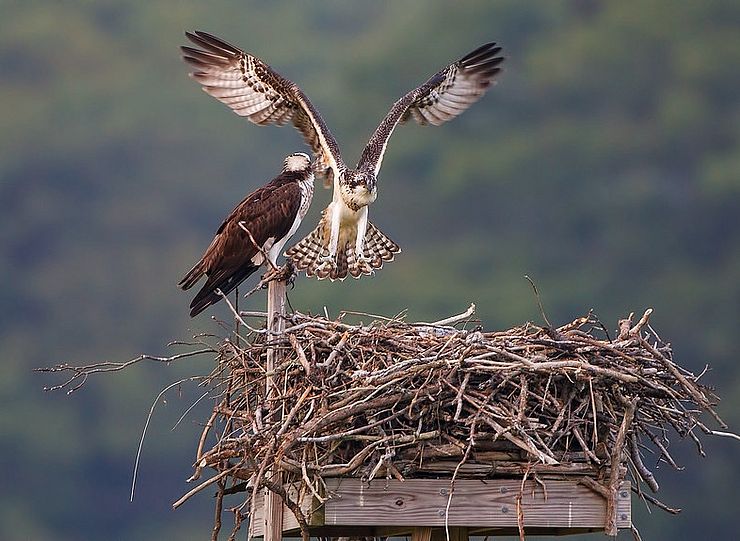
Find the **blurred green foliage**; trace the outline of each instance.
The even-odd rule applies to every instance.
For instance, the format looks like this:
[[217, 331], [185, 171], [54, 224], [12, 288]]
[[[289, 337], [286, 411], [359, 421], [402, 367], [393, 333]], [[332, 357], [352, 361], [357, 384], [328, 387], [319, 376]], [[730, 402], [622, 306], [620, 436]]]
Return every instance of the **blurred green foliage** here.
[[[403, 247], [403, 253], [374, 278], [334, 285], [301, 279], [289, 296], [294, 307], [306, 311], [350, 309], [392, 315], [407, 308], [411, 319], [445, 317], [475, 302], [486, 327], [508, 326], [539, 317], [525, 273], [537, 281], [550, 319], [561, 323], [594, 307], [610, 328], [627, 313], [655, 307], [654, 326], [674, 344], [678, 361], [696, 371], [711, 363], [707, 378], [724, 398], [719, 410], [736, 429], [740, 424], [740, 339], [740, 3], [729, 0], [678, 3], [669, 1], [465, 2], [406, 0], [395, 2], [103, 2], [1, 2], [0, 35], [0, 281], [0, 422], [1, 446], [0, 539], [205, 539], [210, 533], [212, 500], [205, 494], [173, 514], [169, 504], [186, 489], [198, 426], [209, 404], [201, 404], [174, 433], [169, 429], [200, 392], [185, 384], [160, 403], [145, 443], [137, 497], [128, 503], [131, 470], [140, 432], [152, 401], [163, 386], [185, 375], [210, 371], [204, 359], [168, 367], [148, 365], [93, 380], [71, 397], [40, 392], [48, 381], [30, 369], [63, 361], [124, 360], [143, 352], [165, 353], [167, 341], [218, 328], [209, 318], [187, 319], [188, 297], [173, 285], [200, 254], [223, 216], [247, 193], [277, 173], [284, 155], [304, 147], [293, 129], [260, 128], [241, 120], [189, 82], [177, 48], [186, 29], [206, 29], [255, 53], [301, 85], [324, 114], [350, 162], [355, 160], [371, 131], [395, 99], [449, 61], [492, 38], [504, 46], [508, 61], [499, 86], [461, 118], [440, 128], [400, 127], [389, 146], [371, 219]], [[659, 471], [665, 501], [686, 510], [675, 519], [634, 506], [645, 539], [730, 539], [736, 531], [737, 444], [707, 441], [708, 459], [699, 461], [689, 443], [679, 441], [685, 472]], [[320, 192], [303, 232], [308, 231], [330, 194]], [[258, 294], [245, 303], [258, 309], [265, 300]]]

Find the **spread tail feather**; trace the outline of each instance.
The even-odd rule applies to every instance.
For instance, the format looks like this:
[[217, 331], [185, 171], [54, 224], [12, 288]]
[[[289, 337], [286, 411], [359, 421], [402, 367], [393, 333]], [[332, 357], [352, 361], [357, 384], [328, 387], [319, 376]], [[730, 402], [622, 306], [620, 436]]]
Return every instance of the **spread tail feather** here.
[[322, 221], [313, 231], [298, 243], [287, 251], [285, 255], [292, 261], [297, 271], [304, 271], [308, 277], [316, 276], [318, 279], [343, 280], [349, 275], [355, 278], [372, 274], [376, 269], [380, 269], [386, 261], [393, 261], [395, 253], [401, 252], [400, 247], [372, 224], [368, 222], [363, 249], [363, 257], [358, 259], [353, 242], [345, 242], [343, 247], [339, 246], [334, 264], [329, 260], [328, 239], [324, 239], [324, 226]]
[[[296, 271], [304, 271], [308, 277], [316, 275], [316, 270], [322, 259], [328, 256], [328, 249], [323, 239], [323, 221], [320, 221], [317, 227], [308, 235], [285, 252], [285, 256], [290, 259], [295, 267]], [[317, 276], [321, 279], [328, 277], [328, 274], [324, 276]]]
[[395, 254], [401, 251], [400, 247], [377, 228], [374, 224], [368, 222], [363, 252], [365, 257], [373, 269], [377, 269], [381, 268], [384, 262], [388, 262], [393, 260]]

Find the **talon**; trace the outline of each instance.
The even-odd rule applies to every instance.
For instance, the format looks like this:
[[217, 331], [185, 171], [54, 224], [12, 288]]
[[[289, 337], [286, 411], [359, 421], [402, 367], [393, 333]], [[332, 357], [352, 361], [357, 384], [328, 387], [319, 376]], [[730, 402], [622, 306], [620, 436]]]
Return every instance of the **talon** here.
[[263, 284], [262, 288], [266, 288], [268, 283], [272, 281], [284, 281], [292, 284], [296, 275], [295, 267], [293, 266], [292, 262], [288, 261], [282, 266], [278, 268], [271, 268], [260, 277]]
[[277, 279], [282, 281], [291, 282], [294, 278], [296, 274], [295, 268], [292, 262], [289, 259], [284, 265], [277, 269], [276, 273]]
[[277, 274], [277, 280], [284, 281], [292, 287], [294, 286], [297, 273], [295, 267], [289, 259], [283, 266], [278, 269]]

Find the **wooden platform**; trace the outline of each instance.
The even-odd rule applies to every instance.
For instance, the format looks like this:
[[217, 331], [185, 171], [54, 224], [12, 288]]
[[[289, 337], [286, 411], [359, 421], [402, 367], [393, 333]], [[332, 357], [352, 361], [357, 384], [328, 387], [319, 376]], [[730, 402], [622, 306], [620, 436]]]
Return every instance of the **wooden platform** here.
[[[327, 487], [331, 496], [322, 506], [315, 498], [305, 497], [301, 505], [306, 513], [312, 536], [373, 536], [404, 535], [419, 527], [444, 528], [464, 528], [467, 535], [510, 535], [518, 531], [518, 504], [521, 509], [525, 531], [533, 535], [565, 535], [603, 530], [606, 518], [606, 502], [604, 498], [574, 480], [547, 480], [540, 483], [529, 479], [524, 485], [517, 479], [457, 480], [451, 499], [449, 479], [374, 480], [370, 484], [356, 478], [327, 479]], [[624, 482], [618, 494], [617, 524], [619, 528], [629, 528], [631, 524], [630, 483]], [[250, 536], [261, 538], [264, 534], [263, 494], [255, 498], [250, 525]], [[290, 510], [283, 511], [283, 537], [300, 537], [298, 523]]]

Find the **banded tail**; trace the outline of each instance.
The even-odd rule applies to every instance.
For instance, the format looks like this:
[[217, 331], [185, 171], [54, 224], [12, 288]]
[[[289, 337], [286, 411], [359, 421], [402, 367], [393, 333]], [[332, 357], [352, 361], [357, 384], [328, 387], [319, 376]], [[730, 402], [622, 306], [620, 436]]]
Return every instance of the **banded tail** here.
[[354, 239], [345, 240], [341, 236], [336, 256], [336, 265], [332, 265], [329, 259], [328, 239], [324, 234], [325, 227], [323, 219], [314, 230], [297, 244], [289, 249], [285, 254], [293, 263], [297, 271], [304, 271], [308, 277], [316, 276], [318, 279], [343, 280], [349, 275], [355, 278], [359, 278], [363, 275], [370, 275], [377, 269], [382, 268], [383, 264], [393, 260], [395, 254], [401, 251], [399, 246], [376, 227], [368, 221], [363, 250], [363, 258], [358, 260], [355, 252]]

